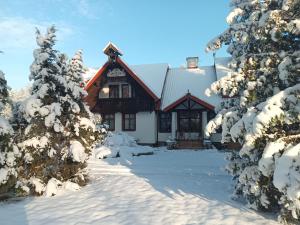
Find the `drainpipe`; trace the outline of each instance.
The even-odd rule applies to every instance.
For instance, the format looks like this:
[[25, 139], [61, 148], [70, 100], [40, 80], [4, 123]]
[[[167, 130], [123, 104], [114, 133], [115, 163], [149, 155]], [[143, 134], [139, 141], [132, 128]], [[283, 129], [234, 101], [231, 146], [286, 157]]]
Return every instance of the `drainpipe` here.
[[158, 132], [159, 128], [158, 125], [159, 127], [158, 113], [160, 112], [156, 111], [156, 144], [158, 147]]

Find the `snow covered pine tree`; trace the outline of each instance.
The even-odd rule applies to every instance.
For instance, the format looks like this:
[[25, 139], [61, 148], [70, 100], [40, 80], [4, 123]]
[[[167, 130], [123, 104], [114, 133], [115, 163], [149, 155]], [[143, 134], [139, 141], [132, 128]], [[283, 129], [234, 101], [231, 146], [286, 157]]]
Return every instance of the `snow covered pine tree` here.
[[7, 83], [4, 76], [4, 72], [0, 71], [0, 196], [2, 199], [2, 195], [6, 195], [9, 191], [13, 190], [16, 180], [17, 176], [17, 172], [16, 163], [19, 153], [18, 149], [13, 141], [13, 129], [8, 120], [3, 116], [2, 111], [7, 103], [9, 105], [9, 95], [8, 90]]
[[234, 8], [227, 18], [229, 28], [222, 34], [210, 42], [207, 47], [207, 51], [215, 51], [223, 45], [228, 45], [227, 51], [233, 56], [230, 65], [232, 72], [213, 84], [207, 94], [215, 94], [231, 97], [223, 102], [216, 117], [208, 123], [206, 130], [207, 134], [215, 132], [218, 127], [222, 127], [222, 142], [228, 142], [233, 141], [242, 144], [240, 151], [231, 153], [228, 169], [234, 176], [236, 182], [235, 194], [245, 197], [250, 206], [255, 209], [274, 210], [280, 209], [280, 219], [284, 221], [300, 222], [300, 206], [300, 121], [300, 0], [232, 0], [230, 5]]
[[[85, 176], [84, 169], [86, 166], [86, 160], [91, 148], [92, 143], [96, 141], [95, 132], [95, 124], [91, 121], [89, 110], [85, 108], [83, 103], [79, 103], [83, 96], [83, 92], [73, 78], [72, 83], [70, 76], [75, 76], [71, 71], [67, 64], [67, 57], [53, 49], [55, 42], [55, 34], [56, 30], [54, 26], [51, 26], [44, 37], [37, 29], [37, 43], [39, 48], [34, 51], [34, 61], [31, 66], [31, 70], [30, 79], [33, 80], [32, 95], [24, 101], [23, 106], [19, 108], [23, 113], [28, 125], [25, 129], [21, 140], [18, 144], [23, 154], [23, 165], [17, 187], [24, 192], [39, 194], [43, 193], [47, 196], [55, 195], [60, 185], [76, 187], [85, 183]], [[67, 80], [67, 73], [70, 79]]]

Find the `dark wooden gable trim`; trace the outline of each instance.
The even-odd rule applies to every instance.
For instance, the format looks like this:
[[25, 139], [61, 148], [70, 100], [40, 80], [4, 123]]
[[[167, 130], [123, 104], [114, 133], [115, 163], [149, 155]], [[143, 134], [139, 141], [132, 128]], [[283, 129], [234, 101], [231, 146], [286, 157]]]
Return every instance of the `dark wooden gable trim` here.
[[164, 109], [162, 110], [166, 112], [172, 109], [173, 109], [181, 103], [185, 101], [186, 100], [190, 99], [198, 103], [198, 104], [203, 106], [208, 109], [213, 110], [214, 110], [214, 106], [194, 96], [189, 93], [188, 93], [182, 97], [168, 106]]
[[84, 99], [90, 108], [91, 110], [96, 105], [98, 96], [99, 87], [98, 87], [94, 85], [98, 79], [104, 72], [108, 66], [109, 64], [109, 62], [106, 62], [97, 72], [92, 79], [89, 80], [85, 88], [84, 88], [87, 92], [88, 94]]
[[109, 64], [109, 62], [106, 62], [97, 72], [92, 79], [89, 80], [85, 88], [86, 91], [88, 92], [88, 91], [92, 86], [98, 79], [103, 73], [108, 66]]
[[[120, 64], [133, 79], [151, 96], [157, 104], [160, 104], [156, 102], [160, 101], [159, 100], [159, 97], [154, 94], [147, 86], [132, 70], [118, 57], [117, 58], [116, 62]], [[85, 88], [85, 89], [89, 94], [89, 90], [93, 87], [93, 85], [101, 76], [103, 74], [110, 63], [108, 60], [98, 71], [94, 76], [92, 79], [90, 79]]]

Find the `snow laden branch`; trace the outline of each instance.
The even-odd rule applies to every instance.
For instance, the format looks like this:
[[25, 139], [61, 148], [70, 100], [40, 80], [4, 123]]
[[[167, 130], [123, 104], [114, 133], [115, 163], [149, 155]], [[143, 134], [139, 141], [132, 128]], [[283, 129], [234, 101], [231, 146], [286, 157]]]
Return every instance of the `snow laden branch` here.
[[16, 167], [17, 161], [20, 156], [19, 148], [14, 144], [13, 139], [14, 131], [11, 125], [9, 120], [5, 117], [6, 113], [3, 113], [11, 101], [9, 95], [7, 83], [5, 79], [4, 73], [0, 70], [0, 195], [4, 193], [8, 193], [13, 189], [16, 177], [18, 176], [18, 172]]
[[[263, 1], [234, 0], [230, 3], [232, 10], [226, 19], [229, 25], [227, 30], [207, 44], [207, 51], [216, 51], [224, 45], [228, 45], [227, 51], [232, 57], [230, 65], [231, 73], [212, 84], [210, 90], [205, 91], [208, 95], [217, 94], [223, 97], [223, 101], [218, 108], [216, 117], [209, 122], [206, 128], [207, 135], [222, 129], [222, 142], [238, 142], [242, 147], [237, 151], [233, 151], [228, 158], [229, 162], [227, 169], [234, 176], [235, 184], [235, 195], [245, 198], [249, 206], [256, 209], [269, 210], [275, 210], [280, 209], [280, 219], [289, 222], [299, 222], [300, 213], [298, 195], [299, 185], [295, 177], [299, 176], [298, 153], [300, 126], [300, 40], [299, 36], [300, 0]], [[285, 174], [285, 178], [278, 174]]]

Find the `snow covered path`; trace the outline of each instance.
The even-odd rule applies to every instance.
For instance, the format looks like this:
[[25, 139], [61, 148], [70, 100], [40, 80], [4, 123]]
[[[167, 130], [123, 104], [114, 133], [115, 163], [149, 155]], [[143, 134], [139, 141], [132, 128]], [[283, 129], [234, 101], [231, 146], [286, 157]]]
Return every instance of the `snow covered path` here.
[[123, 158], [112, 158], [104, 160], [90, 160], [89, 165], [91, 172], [91, 183], [79, 191], [65, 193], [49, 198], [44, 197], [32, 198], [16, 203], [0, 204], [0, 212], [1, 224], [88, 224], [117, 224], [136, 225], [151, 224], [155, 225], [182, 224], [212, 224], [216, 225], [235, 224], [277, 224], [274, 220], [266, 218], [229, 199], [231, 191], [227, 189], [231, 181], [229, 176], [220, 169], [224, 164], [224, 155], [215, 151], [167, 151], [162, 149], [151, 156], [146, 156]]

